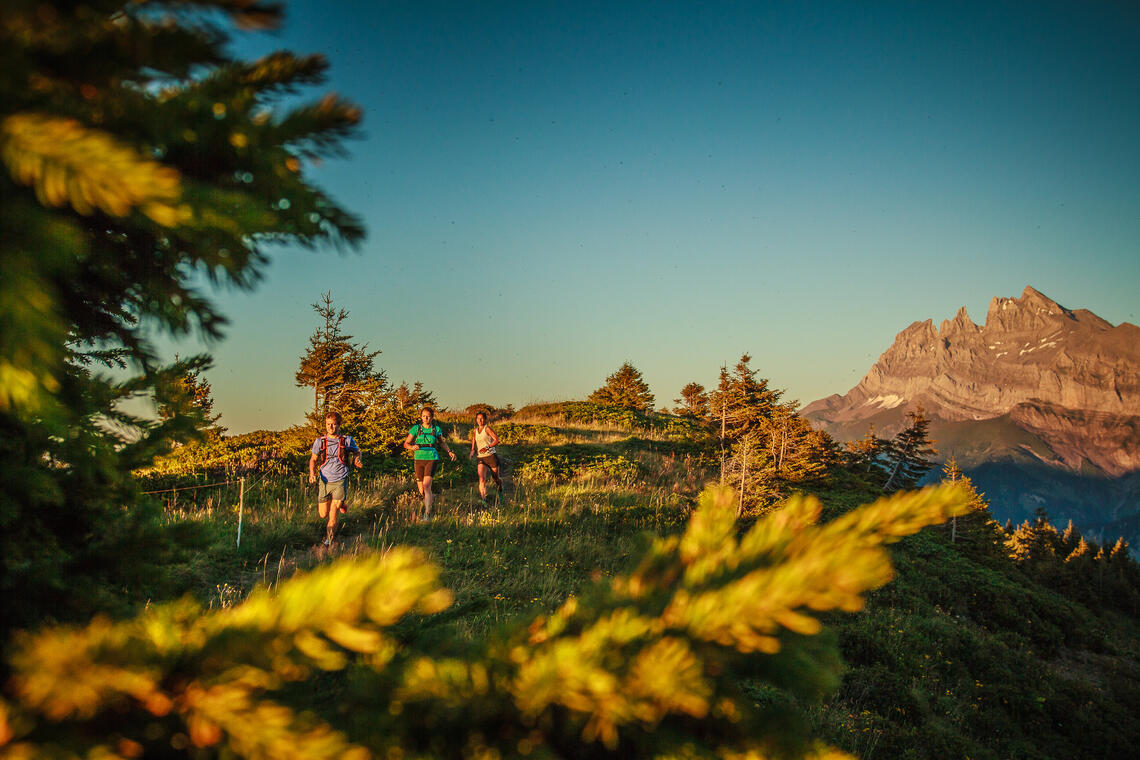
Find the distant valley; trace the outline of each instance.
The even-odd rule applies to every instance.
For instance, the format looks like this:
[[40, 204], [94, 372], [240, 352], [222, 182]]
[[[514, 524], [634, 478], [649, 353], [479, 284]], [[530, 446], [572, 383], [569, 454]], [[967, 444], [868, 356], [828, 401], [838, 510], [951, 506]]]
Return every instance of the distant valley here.
[[861, 439], [872, 425], [877, 435], [890, 437], [902, 427], [906, 413], [921, 405], [931, 422], [931, 434], [942, 461], [953, 456], [985, 494], [997, 519], [1020, 522], [1042, 507], [1061, 526], [1070, 518], [1080, 527], [1108, 536], [1125, 535], [1136, 548], [1140, 534], [1140, 327], [1126, 322], [1115, 326], [1086, 309], [1068, 309], [1029, 286], [1019, 298], [993, 297], [983, 326], [974, 323], [964, 308], [936, 329], [931, 320], [915, 322], [901, 332], [859, 383], [844, 395], [834, 395], [808, 404], [801, 412], [817, 426], [841, 440]]

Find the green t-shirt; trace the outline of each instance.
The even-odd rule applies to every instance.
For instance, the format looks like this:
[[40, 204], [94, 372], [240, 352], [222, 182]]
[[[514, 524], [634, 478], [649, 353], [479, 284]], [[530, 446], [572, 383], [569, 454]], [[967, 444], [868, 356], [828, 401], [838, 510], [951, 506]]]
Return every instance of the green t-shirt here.
[[415, 460], [439, 460], [439, 455], [437, 449], [437, 440], [442, 438], [443, 434], [441, 429], [437, 424], [427, 429], [418, 424], [410, 428], [408, 433], [413, 436], [413, 444], [421, 447], [413, 452]]

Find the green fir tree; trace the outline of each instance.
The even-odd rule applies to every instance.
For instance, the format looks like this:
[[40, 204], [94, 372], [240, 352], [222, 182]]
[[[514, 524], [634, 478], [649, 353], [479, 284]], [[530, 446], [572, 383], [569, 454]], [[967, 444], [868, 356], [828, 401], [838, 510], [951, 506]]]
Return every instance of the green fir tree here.
[[[360, 110], [331, 94], [308, 104], [281, 105], [282, 97], [322, 81], [327, 65], [321, 56], [298, 57], [283, 51], [249, 63], [232, 58], [227, 18], [239, 28], [269, 28], [280, 21], [280, 6], [250, 0], [201, 0], [191, 8], [178, 4], [96, 0], [81, 3], [10, 0], [0, 8], [0, 277], [0, 560], [0, 590], [6, 601], [5, 629], [51, 619], [82, 619], [97, 610], [114, 611], [170, 593], [164, 579], [180, 545], [153, 503], [139, 500], [129, 473], [175, 443], [193, 436], [200, 418], [177, 392], [178, 379], [206, 365], [202, 357], [158, 368], [147, 331], [218, 337], [226, 321], [199, 287], [202, 280], [249, 289], [256, 283], [274, 244], [355, 244], [363, 237], [363, 226], [305, 179], [310, 159], [337, 153], [360, 119]], [[122, 401], [141, 396], [178, 411], [167, 419], [147, 420], [123, 412]], [[140, 377], [113, 382], [95, 371], [107, 365], [136, 370]]]
[[653, 411], [654, 397], [639, 371], [629, 362], [624, 362], [619, 369], [607, 377], [604, 385], [593, 392], [588, 398], [590, 402], [647, 412]]
[[892, 439], [886, 447], [880, 465], [886, 475], [884, 490], [890, 492], [913, 488], [933, 466], [932, 457], [937, 453], [929, 436], [929, 422], [922, 407], [920, 406], [913, 411], [906, 413], [910, 423]]
[[704, 419], [708, 418], [710, 411], [709, 397], [703, 385], [695, 382], [690, 382], [681, 389], [681, 397], [674, 400], [675, 407], [673, 412], [680, 416], [693, 417], [699, 419]]

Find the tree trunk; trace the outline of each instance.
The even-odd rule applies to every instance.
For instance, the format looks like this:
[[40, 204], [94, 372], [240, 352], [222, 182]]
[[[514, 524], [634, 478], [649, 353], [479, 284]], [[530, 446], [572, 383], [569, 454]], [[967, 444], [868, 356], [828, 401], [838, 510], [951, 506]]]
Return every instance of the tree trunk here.
[[737, 516], [740, 517], [743, 513], [743, 500], [747, 469], [747, 462], [749, 437], [746, 435], [744, 442], [741, 479]]
[[725, 463], [725, 447], [726, 425], [726, 399], [722, 398], [722, 424], [720, 440], [720, 484], [724, 485]]

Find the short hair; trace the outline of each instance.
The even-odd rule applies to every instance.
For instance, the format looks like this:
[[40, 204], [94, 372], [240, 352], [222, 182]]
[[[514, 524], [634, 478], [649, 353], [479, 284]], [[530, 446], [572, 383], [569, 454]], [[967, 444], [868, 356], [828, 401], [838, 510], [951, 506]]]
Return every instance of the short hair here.
[[328, 419], [334, 419], [338, 425], [342, 422], [342, 417], [340, 413], [335, 411], [330, 411], [325, 414], [324, 418], [327, 422]]
[[435, 411], [431, 406], [424, 406], [421, 410], [421, 414], [426, 411], [432, 416], [433, 420]]

